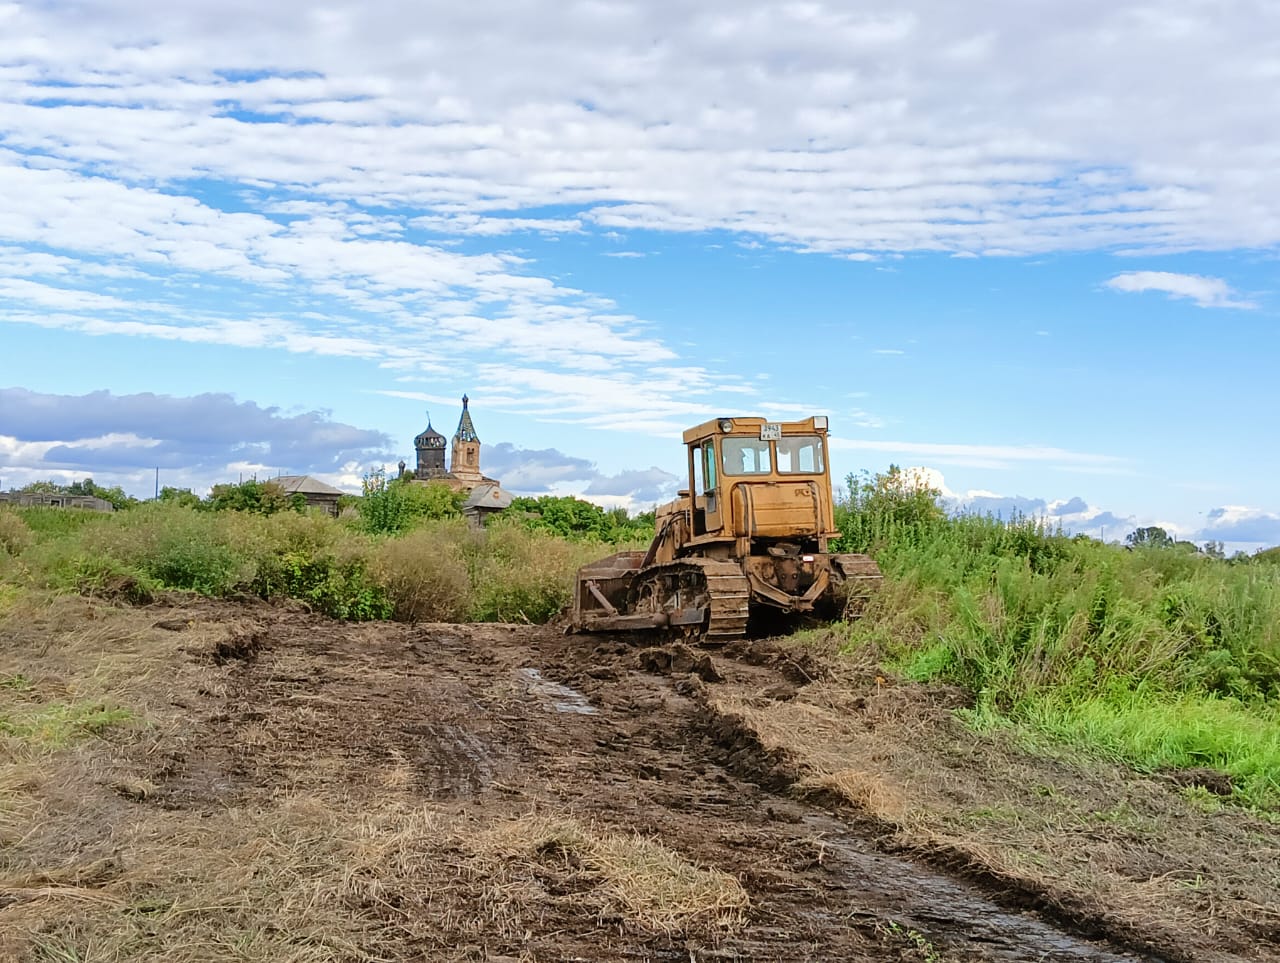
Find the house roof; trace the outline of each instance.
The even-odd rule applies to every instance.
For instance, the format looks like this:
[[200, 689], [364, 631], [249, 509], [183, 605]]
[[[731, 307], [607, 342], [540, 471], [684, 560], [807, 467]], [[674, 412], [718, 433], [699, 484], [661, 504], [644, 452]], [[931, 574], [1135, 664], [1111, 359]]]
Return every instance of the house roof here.
[[475, 508], [481, 508], [497, 510], [505, 509], [511, 505], [513, 496], [500, 488], [497, 483], [491, 484], [482, 484], [473, 488], [463, 505], [463, 510]]
[[270, 480], [273, 483], [278, 485], [288, 494], [305, 494], [339, 496], [345, 494], [343, 491], [320, 481], [308, 475], [283, 475]]

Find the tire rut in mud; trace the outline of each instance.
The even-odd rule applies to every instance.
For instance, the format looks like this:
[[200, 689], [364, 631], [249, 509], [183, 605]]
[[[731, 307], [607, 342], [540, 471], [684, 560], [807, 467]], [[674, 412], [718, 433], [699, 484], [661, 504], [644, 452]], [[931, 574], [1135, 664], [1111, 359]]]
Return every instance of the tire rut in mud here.
[[[847, 800], [825, 790], [808, 788], [796, 793], [801, 768], [783, 750], [767, 748], [747, 722], [712, 706], [702, 673], [692, 669], [692, 675], [672, 677], [673, 686], [688, 699], [686, 726], [702, 740], [705, 761], [762, 790], [768, 816], [790, 811], [797, 830], [818, 841], [819, 854], [809, 872], [819, 876], [826, 893], [847, 901], [844, 918], [871, 927], [873, 931], [912, 935], [921, 951], [927, 943], [950, 959], [1001, 960], [1005, 962], [1071, 963], [1086, 959], [1104, 963], [1137, 960], [1185, 959], [1179, 954], [1160, 956], [1136, 934], [1109, 932], [1097, 922], [1011, 880], [995, 877], [949, 853], [920, 853], [911, 858], [891, 851], [902, 846], [887, 843], [887, 830], [850, 809]], [[802, 685], [820, 675], [820, 667], [811, 661], [799, 665], [770, 645], [745, 643], [733, 655], [755, 666], [772, 666], [786, 685]], [[652, 671], [687, 661], [678, 650], [667, 659], [652, 649], [640, 654], [640, 666]], [[791, 911], [798, 914], [823, 912], [798, 906]]]

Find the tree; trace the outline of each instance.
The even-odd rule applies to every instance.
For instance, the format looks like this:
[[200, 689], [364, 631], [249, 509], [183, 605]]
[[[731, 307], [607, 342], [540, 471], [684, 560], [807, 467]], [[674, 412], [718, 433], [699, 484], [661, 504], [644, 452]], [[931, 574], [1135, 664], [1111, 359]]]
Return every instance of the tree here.
[[643, 513], [632, 519], [622, 507], [609, 510], [572, 496], [556, 496], [547, 495], [536, 497], [524, 496], [516, 497], [504, 513], [522, 520], [527, 528], [551, 532], [564, 538], [577, 539], [587, 538], [611, 542], [651, 539], [654, 532], [654, 513]]
[[1175, 541], [1163, 528], [1156, 526], [1148, 526], [1136, 530], [1125, 537], [1126, 544], [1133, 548], [1168, 548], [1173, 546]]
[[197, 508], [201, 506], [201, 499], [189, 489], [166, 486], [160, 490], [159, 500], [163, 503], [180, 505], [186, 507]]
[[1199, 551], [1207, 557], [1217, 559], [1225, 559], [1224, 542], [1211, 540], [1205, 543]]
[[362, 496], [359, 500], [358, 507], [363, 529], [373, 533], [396, 535], [409, 530], [420, 520], [459, 517], [466, 496], [443, 482], [416, 483], [408, 477], [388, 479], [384, 469], [379, 468], [368, 472], [362, 480]]
[[251, 480], [237, 484], [225, 484], [213, 486], [207, 506], [213, 510], [230, 510], [267, 515], [286, 510], [304, 511], [306, 498], [300, 494], [288, 495], [281, 486], [273, 482], [261, 482]]

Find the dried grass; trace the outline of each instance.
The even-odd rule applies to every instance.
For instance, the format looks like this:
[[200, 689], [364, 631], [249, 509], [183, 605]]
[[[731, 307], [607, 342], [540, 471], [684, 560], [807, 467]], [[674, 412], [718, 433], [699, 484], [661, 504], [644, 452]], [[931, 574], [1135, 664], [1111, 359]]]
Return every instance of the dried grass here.
[[441, 935], [420, 890], [423, 866], [438, 858], [448, 836], [444, 816], [427, 810], [394, 806], [372, 813], [354, 812], [311, 797], [292, 797], [268, 811], [232, 810], [203, 821], [189, 814], [148, 810], [144, 819], [130, 824], [117, 821], [113, 842], [128, 854], [128, 865], [116, 864], [107, 872], [93, 862], [52, 872], [27, 870], [0, 876], [0, 926], [11, 949], [23, 947], [37, 958], [57, 959], [55, 948], [71, 959], [91, 948], [93, 958], [182, 963], [228, 960], [260, 960], [275, 963], [315, 963], [334, 960], [375, 961], [410, 958], [410, 944], [437, 943]]
[[712, 708], [754, 733], [764, 750], [787, 760], [800, 788], [833, 792], [892, 831], [898, 845], [1004, 880], [1006, 885], [1039, 895], [1068, 912], [1106, 921], [1118, 932], [1138, 933], [1178, 946], [1189, 934], [1241, 950], [1253, 933], [1274, 934], [1280, 912], [1274, 909], [1280, 843], [1273, 828], [1243, 812], [1202, 812], [1157, 782], [1135, 780], [1118, 767], [1026, 752], [1009, 732], [971, 733], [948, 718], [949, 694], [944, 690], [896, 684], [851, 685], [843, 681], [807, 685], [795, 700], [715, 696]]
[[[574, 899], [594, 903], [601, 914], [618, 916], [630, 924], [648, 932], [676, 933], [695, 929], [731, 929], [742, 924], [750, 898], [735, 877], [717, 869], [698, 866], [656, 840], [639, 834], [616, 833], [566, 817], [533, 814], [511, 820], [467, 839], [466, 845], [488, 872], [495, 862], [519, 870], [533, 865], [576, 881]], [[537, 895], [531, 880], [518, 878], [498, 894], [505, 903], [524, 903]]]

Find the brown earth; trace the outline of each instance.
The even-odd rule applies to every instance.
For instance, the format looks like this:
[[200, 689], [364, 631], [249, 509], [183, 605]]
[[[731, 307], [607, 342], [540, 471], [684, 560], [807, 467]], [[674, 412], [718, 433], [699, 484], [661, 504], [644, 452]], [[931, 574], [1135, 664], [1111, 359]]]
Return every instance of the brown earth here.
[[1279, 958], [1278, 827], [1160, 780], [1020, 748], [1010, 736], [975, 736], [953, 721], [958, 693], [892, 684], [874, 668], [788, 642], [748, 641], [711, 654], [526, 626], [345, 624], [264, 606], [188, 601], [169, 608], [114, 609], [66, 599], [4, 619], [0, 704], [16, 720], [68, 705], [131, 706], [146, 723], [78, 726], [98, 735], [66, 743], [9, 725], [0, 793], [0, 960], [772, 960], [1258, 960]]

